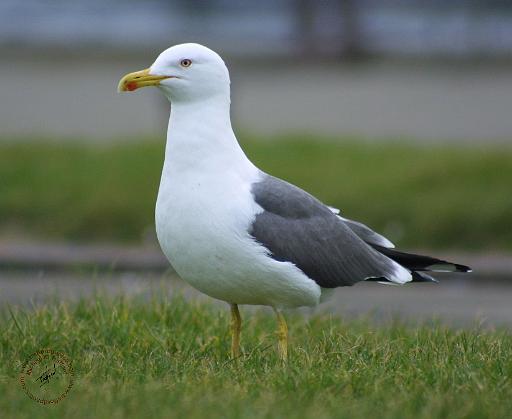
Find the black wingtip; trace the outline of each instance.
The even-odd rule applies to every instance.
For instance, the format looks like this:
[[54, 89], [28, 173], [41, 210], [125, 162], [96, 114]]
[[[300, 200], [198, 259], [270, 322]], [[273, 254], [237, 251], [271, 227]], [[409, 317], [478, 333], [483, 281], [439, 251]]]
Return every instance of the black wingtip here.
[[412, 271], [414, 272], [411, 272], [412, 276], [412, 282], [431, 282], [438, 283], [439, 281], [431, 276], [426, 274], [423, 272]]
[[464, 272], [468, 273], [473, 272], [472, 268], [469, 267], [464, 265], [458, 264], [452, 264], [455, 266], [456, 270], [456, 272]]
[[471, 268], [467, 266], [428, 256], [405, 252], [394, 249], [385, 248], [377, 245], [371, 244], [372, 247], [378, 251], [411, 271], [421, 271], [444, 272], [458, 272], [465, 273], [472, 272]]

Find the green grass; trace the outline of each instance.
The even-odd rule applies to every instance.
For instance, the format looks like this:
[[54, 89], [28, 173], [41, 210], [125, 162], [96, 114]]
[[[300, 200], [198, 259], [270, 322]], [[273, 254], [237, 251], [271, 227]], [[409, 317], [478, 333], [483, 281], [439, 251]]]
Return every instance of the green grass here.
[[[411, 247], [463, 248], [473, 250], [512, 249], [512, 229], [503, 227], [512, 224], [512, 148], [451, 148], [443, 145], [428, 147], [390, 143], [369, 144], [355, 139], [338, 142], [315, 141], [312, 137], [264, 142], [246, 136], [242, 142], [247, 154], [262, 169], [297, 184], [331, 205], [340, 208], [347, 217], [362, 221], [387, 235], [400, 246]], [[163, 156], [163, 141], [147, 140], [135, 143], [96, 146], [43, 142], [15, 143], [3, 142], [0, 146], [0, 229], [4, 234], [21, 234], [36, 237], [93, 241], [140, 241], [145, 232], [153, 230], [153, 213]]]
[[[226, 418], [372, 418], [507, 418], [512, 410], [512, 335], [503, 331], [464, 330], [454, 331], [439, 325], [414, 327], [396, 324], [377, 328], [364, 321], [345, 322], [335, 318], [319, 316], [307, 319], [292, 315], [289, 321], [291, 337], [290, 360], [288, 367], [282, 366], [275, 355], [274, 317], [261, 312], [250, 315], [244, 311], [243, 354], [238, 364], [229, 360], [228, 311], [203, 303], [190, 303], [179, 297], [168, 300], [155, 297], [149, 305], [137, 300], [122, 298], [112, 300], [100, 297], [73, 305], [54, 303], [34, 310], [18, 309], [4, 310], [0, 318], [0, 411], [5, 418], [123, 418], [127, 417]], [[18, 375], [23, 363], [33, 352], [44, 347], [65, 352], [73, 361], [75, 383], [67, 397], [55, 406], [43, 406], [29, 399], [18, 384]]]

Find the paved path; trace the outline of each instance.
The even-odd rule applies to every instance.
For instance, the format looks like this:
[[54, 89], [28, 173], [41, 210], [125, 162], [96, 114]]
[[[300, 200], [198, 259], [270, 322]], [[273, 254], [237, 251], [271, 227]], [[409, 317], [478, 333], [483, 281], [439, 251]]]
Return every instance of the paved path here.
[[[184, 292], [189, 298], [205, 298], [177, 278], [158, 248], [150, 246], [144, 247], [131, 247], [108, 245], [86, 245], [22, 243], [0, 240], [0, 307], [5, 303], [26, 305], [42, 303], [55, 298], [72, 301], [82, 297], [89, 298], [98, 290], [109, 295], [123, 294], [148, 296], [152, 293], [163, 293]], [[397, 316], [408, 321], [429, 321], [437, 317], [444, 323], [459, 326], [469, 326], [480, 320], [487, 328], [502, 325], [512, 328], [512, 258], [505, 255], [481, 255], [459, 254], [455, 255], [438, 255], [469, 264], [475, 269], [475, 273], [466, 275], [439, 274], [440, 284], [411, 284], [403, 287], [361, 283], [356, 286], [337, 289], [332, 299], [316, 310], [348, 317], [368, 316], [378, 322], [386, 322]], [[303, 310], [307, 315], [312, 310]]]
[[[424, 140], [461, 142], [490, 141], [509, 142], [512, 138], [512, 72], [509, 67], [473, 66], [467, 63], [456, 66], [427, 65], [423, 63], [403, 65], [385, 63], [353, 66], [313, 62], [283, 63], [274, 58], [261, 64], [230, 62], [233, 91], [233, 119], [237, 126], [254, 133], [305, 132], [325, 134], [356, 134], [375, 138], [411, 136]], [[39, 137], [68, 136], [75, 138], [132, 138], [140, 134], [164, 136], [169, 107], [156, 89], [145, 89], [129, 96], [116, 94], [117, 81], [125, 72], [147, 67], [153, 58], [152, 54], [136, 58], [91, 58], [86, 56], [37, 58], [31, 56], [6, 56], [0, 62], [0, 138], [9, 135], [35, 135]]]
[[[45, 243], [16, 241], [9, 239], [0, 239], [0, 270], [7, 268], [16, 268], [24, 270], [46, 270], [59, 271], [72, 270], [78, 267], [85, 267], [113, 271], [144, 271], [163, 272], [169, 269], [169, 264], [156, 244], [144, 246], [124, 246], [108, 244], [80, 244], [43, 242]], [[502, 254], [479, 254], [424, 251], [423, 253], [432, 254], [442, 259], [452, 260], [472, 267], [474, 271], [473, 277], [482, 277], [488, 280], [509, 282], [512, 286], [512, 255]]]
[[[157, 247], [119, 247], [111, 245], [93, 246], [58, 244], [17, 243], [0, 241], [0, 307], [5, 303], [27, 305], [42, 303], [53, 300], [75, 300], [79, 298], [91, 298], [97, 290], [110, 295], [141, 295], [145, 298], [152, 294], [171, 294], [177, 290], [192, 298], [205, 298], [177, 278]], [[446, 274], [439, 274], [440, 284], [412, 284], [403, 287], [361, 283], [353, 287], [339, 288], [327, 303], [314, 310], [302, 310], [307, 314], [318, 311], [349, 317], [368, 316], [377, 322], [388, 322], [395, 316], [407, 321], [429, 321], [436, 317], [444, 323], [456, 326], [469, 326], [479, 322], [488, 327], [501, 326], [512, 327], [512, 258], [505, 255], [447, 255], [443, 253], [438, 256], [454, 258], [462, 263], [472, 264], [475, 274], [450, 276]]]
[[[301, 310], [307, 315], [318, 311], [348, 318], [368, 317], [378, 323], [386, 323], [397, 317], [406, 322], [427, 322], [437, 319], [447, 325], [468, 327], [478, 324], [488, 327], [504, 326], [508, 328], [512, 328], [512, 287], [494, 284], [479, 283], [474, 281], [449, 280], [436, 284], [412, 284], [408, 286], [391, 286], [361, 283], [353, 287], [339, 288], [328, 302], [313, 310], [309, 309]], [[121, 294], [131, 296], [136, 295], [146, 299], [153, 295], [170, 295], [175, 292], [179, 292], [190, 298], [207, 299], [172, 274], [138, 273], [77, 274], [49, 273], [11, 273], [1, 272], [0, 277], [0, 308], [7, 303], [17, 305], [31, 306], [59, 300], [74, 301], [80, 298], [91, 298], [97, 291], [112, 296]], [[224, 303], [219, 303], [219, 307], [226, 308]]]

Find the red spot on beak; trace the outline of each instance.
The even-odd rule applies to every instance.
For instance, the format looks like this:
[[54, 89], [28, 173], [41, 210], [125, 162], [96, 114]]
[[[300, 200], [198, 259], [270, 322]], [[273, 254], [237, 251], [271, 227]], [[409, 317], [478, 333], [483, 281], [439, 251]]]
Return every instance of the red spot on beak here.
[[133, 91], [137, 89], [138, 87], [136, 82], [128, 82], [126, 85], [126, 89], [129, 91]]

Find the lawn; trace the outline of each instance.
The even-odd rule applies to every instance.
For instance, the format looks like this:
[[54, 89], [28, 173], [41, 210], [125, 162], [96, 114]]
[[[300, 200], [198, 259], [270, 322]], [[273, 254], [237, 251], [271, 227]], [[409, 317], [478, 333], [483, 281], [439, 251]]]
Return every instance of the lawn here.
[[[360, 220], [389, 236], [399, 246], [413, 248], [453, 248], [473, 250], [512, 250], [512, 229], [503, 227], [512, 225], [512, 148], [459, 148], [440, 145], [430, 147], [386, 142], [371, 144], [356, 138], [347, 138], [343, 141], [318, 141], [312, 137], [279, 138], [270, 142], [244, 135], [242, 144], [250, 158], [264, 170], [297, 184], [329, 204], [339, 208], [346, 217]], [[165, 143], [152, 139], [130, 143], [78, 144], [72, 141], [56, 143], [40, 140], [15, 142], [4, 139], [0, 144], [0, 230], [3, 236], [24, 236], [62, 240], [139, 242], [153, 231], [153, 214]]]
[[[12, 308], [2, 310], [0, 317], [0, 409], [4, 418], [122, 418], [126, 417], [227, 418], [374, 418], [508, 418], [512, 409], [512, 335], [505, 331], [463, 330], [455, 331], [440, 325], [409, 326], [398, 323], [377, 327], [363, 320], [345, 321], [323, 315], [309, 318], [288, 314], [291, 337], [290, 360], [287, 366], [282, 366], [275, 355], [274, 318], [268, 312], [242, 313], [244, 324], [242, 339], [243, 354], [238, 363], [229, 360], [228, 311], [204, 302], [188, 302], [179, 295], [168, 300], [155, 296], [149, 303], [133, 298], [109, 299], [100, 295], [98, 298], [69, 305], [57, 302], [31, 309]], [[66, 397], [55, 406], [44, 406], [28, 398], [18, 382], [18, 376], [24, 362], [35, 350], [49, 348], [64, 352], [73, 362], [74, 384]]]

